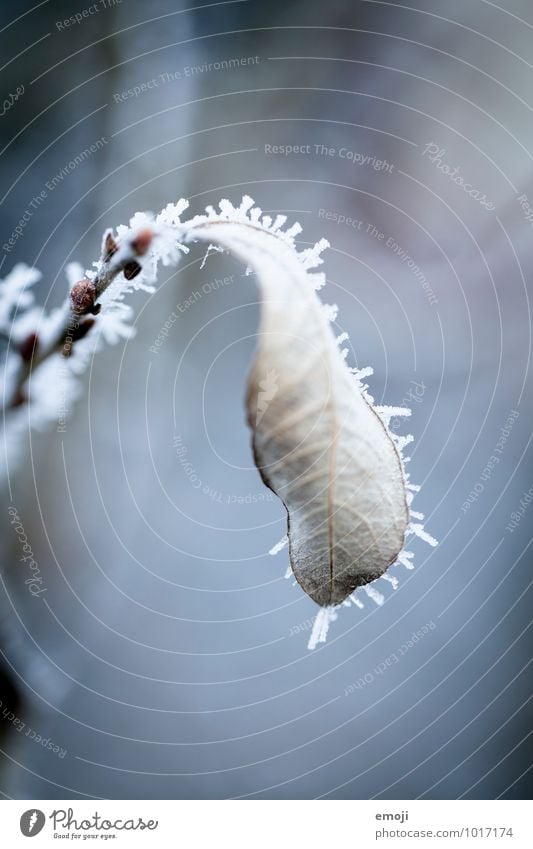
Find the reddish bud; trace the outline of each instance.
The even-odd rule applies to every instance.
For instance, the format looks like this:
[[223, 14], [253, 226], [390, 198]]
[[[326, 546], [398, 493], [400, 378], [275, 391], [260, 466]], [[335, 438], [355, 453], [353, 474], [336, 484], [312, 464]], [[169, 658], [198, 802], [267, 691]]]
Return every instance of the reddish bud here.
[[141, 271], [141, 266], [136, 261], [132, 261], [127, 263], [124, 267], [123, 271], [124, 275], [127, 280], [131, 280], [135, 278]]
[[26, 403], [27, 399], [26, 395], [24, 393], [21, 388], [17, 388], [11, 401], [11, 407], [16, 408]]
[[146, 228], [137, 234], [135, 238], [131, 241], [131, 246], [134, 252], [138, 256], [144, 256], [149, 249], [154, 235], [152, 230]]
[[118, 246], [111, 232], [108, 232], [105, 237], [103, 251], [103, 261], [106, 262], [115, 254], [118, 249]]
[[92, 310], [96, 296], [96, 292], [94, 284], [89, 279], [83, 279], [74, 285], [70, 293], [70, 299], [72, 308], [75, 313], [83, 314]]
[[22, 358], [25, 362], [29, 362], [32, 360], [37, 348], [38, 344], [38, 337], [36, 333], [32, 332], [22, 342], [19, 347], [19, 351]]

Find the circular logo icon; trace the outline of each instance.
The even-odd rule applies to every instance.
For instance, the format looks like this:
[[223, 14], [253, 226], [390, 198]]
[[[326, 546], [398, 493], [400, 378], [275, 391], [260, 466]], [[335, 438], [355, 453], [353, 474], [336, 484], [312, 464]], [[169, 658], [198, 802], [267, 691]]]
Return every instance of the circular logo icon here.
[[44, 813], [37, 809], [30, 809], [23, 813], [20, 819], [20, 828], [23, 835], [27, 837], [33, 837], [40, 833], [45, 824], [46, 818]]

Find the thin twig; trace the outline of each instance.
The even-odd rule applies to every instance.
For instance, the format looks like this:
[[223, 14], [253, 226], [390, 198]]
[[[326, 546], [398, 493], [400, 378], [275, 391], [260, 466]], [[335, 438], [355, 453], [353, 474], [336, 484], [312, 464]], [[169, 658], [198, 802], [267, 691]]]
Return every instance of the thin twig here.
[[[95, 324], [94, 318], [100, 311], [98, 300], [118, 275], [123, 272], [127, 280], [132, 280], [142, 271], [142, 260], [150, 248], [154, 235], [153, 230], [146, 228], [121, 243], [116, 243], [111, 230], [106, 231], [103, 238], [100, 265], [94, 279], [83, 278], [72, 287], [61, 308], [65, 318], [52, 338], [44, 345], [35, 332], [31, 332], [15, 348], [19, 358], [19, 362], [12, 390], [2, 409], [11, 409], [19, 406], [27, 401], [24, 391], [24, 387], [32, 372], [53, 354], [59, 353], [65, 357], [70, 357], [74, 343], [86, 336]], [[13, 339], [5, 333], [1, 333], [9, 347], [13, 348]]]

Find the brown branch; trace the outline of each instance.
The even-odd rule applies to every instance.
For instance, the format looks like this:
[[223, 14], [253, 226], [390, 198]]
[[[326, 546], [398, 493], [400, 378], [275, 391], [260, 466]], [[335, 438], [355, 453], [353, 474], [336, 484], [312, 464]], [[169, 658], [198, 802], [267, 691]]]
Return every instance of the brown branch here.
[[[96, 323], [95, 318], [102, 307], [97, 301], [118, 275], [122, 272], [127, 280], [133, 280], [142, 270], [142, 258], [147, 254], [155, 234], [150, 228], [145, 228], [123, 243], [117, 243], [110, 230], [106, 231], [102, 245], [101, 264], [94, 279], [83, 278], [74, 285], [63, 305], [65, 312], [65, 322], [60, 328], [54, 339], [44, 347], [37, 333], [32, 332], [16, 346], [15, 350], [19, 357], [19, 365], [13, 390], [5, 407], [9, 409], [19, 406], [27, 400], [24, 391], [24, 387], [32, 372], [51, 355], [59, 353], [66, 358], [71, 355], [74, 344], [88, 334]], [[13, 347], [13, 339], [4, 334], [9, 347]]]

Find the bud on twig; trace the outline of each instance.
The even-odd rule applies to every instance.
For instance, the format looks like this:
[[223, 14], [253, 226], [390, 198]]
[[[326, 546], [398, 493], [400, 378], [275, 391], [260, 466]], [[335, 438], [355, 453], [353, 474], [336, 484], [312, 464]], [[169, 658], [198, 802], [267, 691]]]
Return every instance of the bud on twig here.
[[137, 234], [135, 238], [131, 241], [131, 246], [134, 252], [138, 256], [144, 256], [149, 249], [154, 235], [152, 229], [146, 228]]
[[127, 280], [131, 280], [135, 278], [141, 271], [141, 266], [135, 261], [129, 261], [124, 267], [123, 271], [124, 275]]
[[36, 333], [32, 332], [22, 342], [19, 347], [19, 351], [23, 361], [27, 363], [31, 361], [35, 355], [38, 344], [38, 337]]
[[70, 357], [74, 343], [84, 338], [96, 322], [87, 315], [97, 316], [103, 305], [97, 302], [116, 277], [122, 272], [127, 281], [131, 281], [139, 275], [142, 269], [142, 258], [149, 252], [156, 232], [150, 227], [146, 227], [119, 244], [111, 228], [105, 231], [101, 245], [100, 265], [92, 280], [85, 276], [71, 288], [66, 301], [66, 324], [57, 329], [54, 340], [46, 342], [43, 348], [43, 340], [39, 341], [36, 332], [29, 332], [18, 345], [18, 351], [22, 365], [8, 403], [8, 407], [15, 407], [28, 402], [23, 386], [33, 369], [39, 366], [47, 357], [60, 352], [64, 358]]
[[107, 231], [104, 238], [102, 253], [102, 258], [105, 263], [117, 252], [118, 246], [113, 236], [111, 231]]
[[70, 299], [72, 311], [80, 315], [92, 311], [96, 297], [96, 289], [93, 283], [89, 280], [85, 278], [73, 286], [70, 293]]
[[21, 387], [17, 387], [14, 394], [10, 404], [11, 408], [15, 409], [20, 406], [21, 406], [27, 402], [27, 397], [25, 393]]

